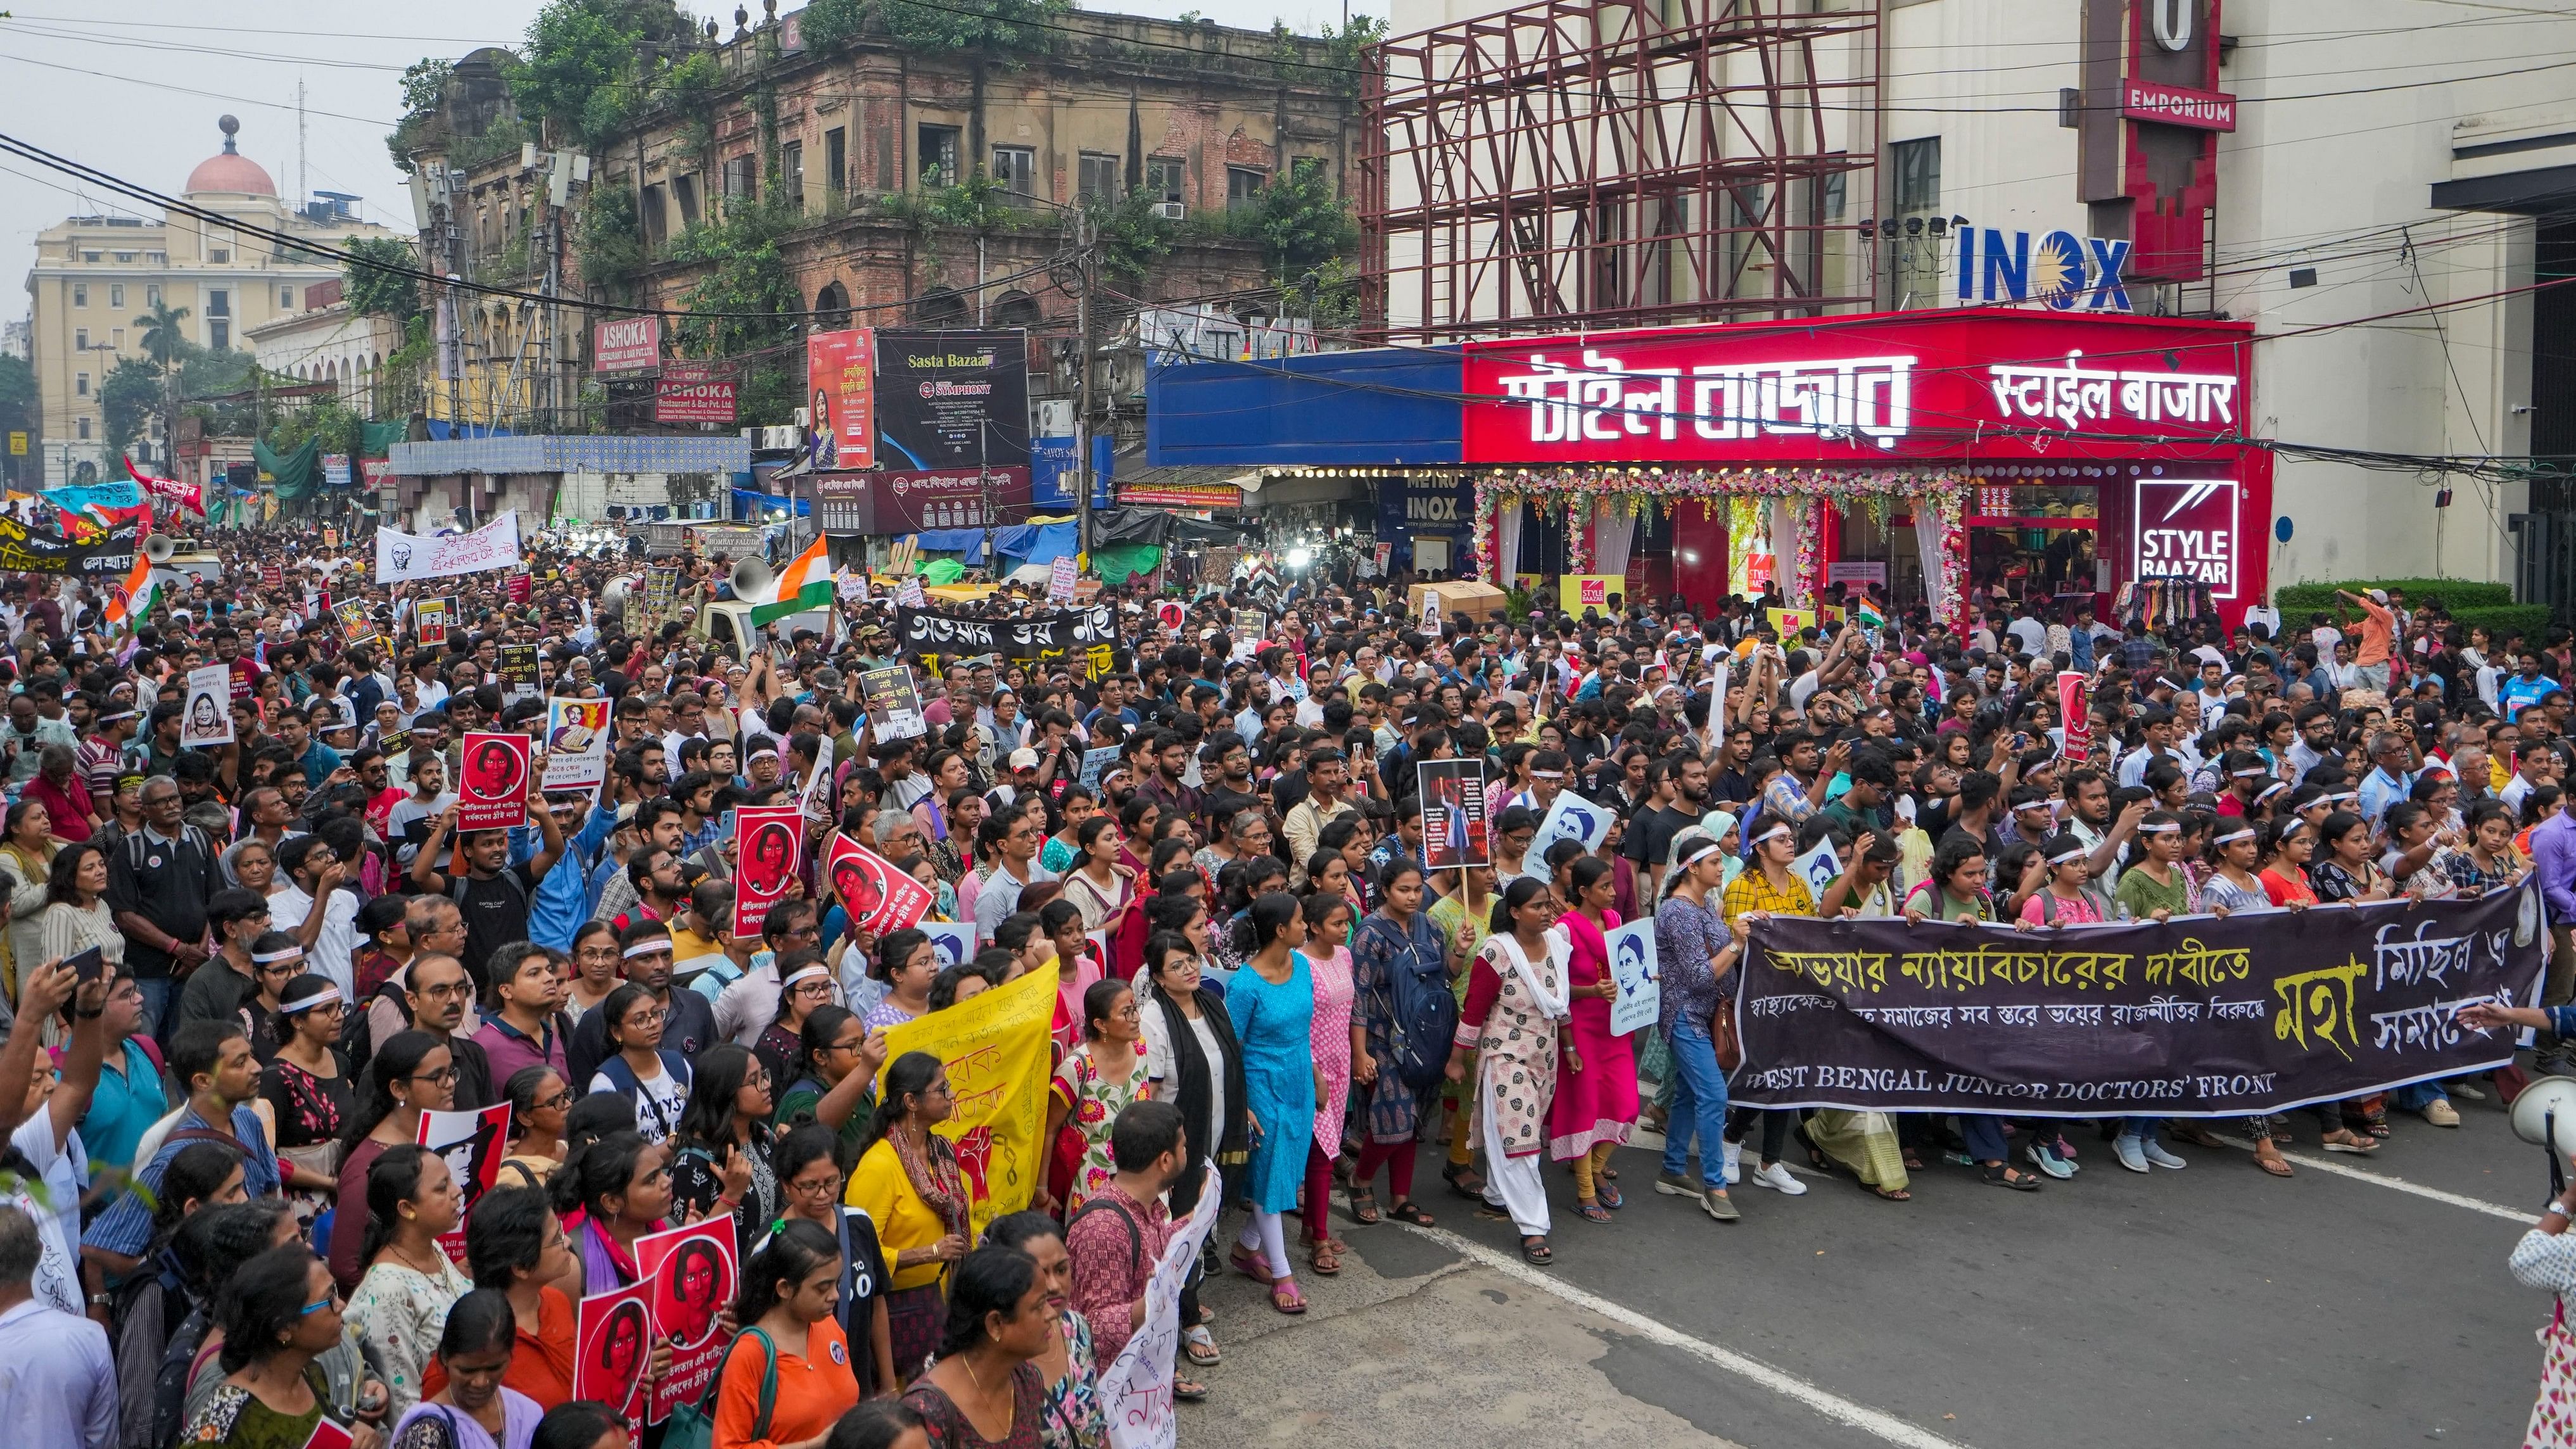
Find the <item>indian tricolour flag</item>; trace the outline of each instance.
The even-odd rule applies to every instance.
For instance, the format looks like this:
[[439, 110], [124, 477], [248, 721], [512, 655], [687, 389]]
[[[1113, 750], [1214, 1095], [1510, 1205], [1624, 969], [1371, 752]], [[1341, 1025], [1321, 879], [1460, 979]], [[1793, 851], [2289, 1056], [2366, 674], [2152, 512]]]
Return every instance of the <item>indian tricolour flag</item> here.
[[754, 625], [765, 625], [795, 613], [829, 608], [835, 600], [836, 586], [823, 538], [819, 533], [813, 543], [786, 567], [780, 576], [775, 602], [754, 606], [751, 616]]
[[147, 617], [154, 604], [159, 586], [150, 559], [138, 552], [134, 569], [118, 588], [106, 605], [105, 617], [111, 627], [121, 624], [131, 625], [133, 620]]

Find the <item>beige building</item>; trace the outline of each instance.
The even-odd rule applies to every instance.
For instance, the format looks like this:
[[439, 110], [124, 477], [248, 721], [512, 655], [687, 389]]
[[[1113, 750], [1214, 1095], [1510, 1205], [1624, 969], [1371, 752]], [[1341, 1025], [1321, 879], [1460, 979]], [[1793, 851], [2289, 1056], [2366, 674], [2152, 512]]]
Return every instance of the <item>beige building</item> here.
[[[31, 357], [41, 396], [41, 442], [47, 486], [73, 481], [85, 463], [103, 474], [110, 468], [99, 394], [107, 374], [121, 358], [143, 358], [144, 321], [157, 303], [185, 311], [182, 327], [187, 338], [210, 349], [247, 348], [249, 330], [304, 308], [307, 289], [342, 276], [342, 267], [326, 256], [280, 255], [294, 250], [267, 238], [187, 215], [152, 221], [137, 217], [99, 215], [69, 218], [42, 232], [27, 283], [31, 304]], [[336, 246], [350, 236], [389, 237], [397, 233], [355, 219], [336, 201], [298, 207], [280, 197], [269, 171], [236, 148], [238, 121], [221, 117], [222, 150], [193, 168], [181, 195], [193, 206], [259, 228]], [[154, 441], [151, 456], [163, 458], [165, 445]]]

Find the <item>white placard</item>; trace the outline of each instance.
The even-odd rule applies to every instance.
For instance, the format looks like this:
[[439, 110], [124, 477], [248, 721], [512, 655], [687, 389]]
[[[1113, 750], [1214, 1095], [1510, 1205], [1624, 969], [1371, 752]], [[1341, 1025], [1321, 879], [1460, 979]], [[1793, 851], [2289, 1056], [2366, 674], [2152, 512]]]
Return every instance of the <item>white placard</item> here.
[[231, 675], [228, 663], [216, 663], [189, 670], [187, 677], [187, 694], [182, 717], [181, 748], [192, 748], [229, 744], [236, 740], [230, 701]]
[[1569, 790], [1561, 791], [1544, 817], [1527, 850], [1525, 863], [1535, 868], [1526, 872], [1547, 879], [1546, 852], [1557, 841], [1567, 839], [1580, 840], [1587, 855], [1596, 851], [1610, 830], [1614, 812]]
[[1820, 901], [1826, 889], [1842, 870], [1841, 859], [1829, 835], [1818, 842], [1815, 847], [1793, 861], [1791, 867], [1792, 874], [1807, 882], [1812, 896]]
[[1145, 1288], [1145, 1320], [1098, 1379], [1099, 1400], [1108, 1416], [1111, 1449], [1174, 1449], [1177, 1429], [1172, 1390], [1180, 1333], [1179, 1293], [1227, 1194], [1218, 1185], [1213, 1161], [1203, 1164], [1206, 1181], [1190, 1218], [1175, 1228]]
[[976, 953], [974, 926], [970, 923], [936, 922], [925, 920], [915, 926], [930, 938], [941, 969], [971, 963]]
[[1613, 1034], [1624, 1035], [1658, 1023], [1660, 1010], [1659, 971], [1653, 920], [1649, 918], [1617, 928], [1606, 936], [1610, 967], [1619, 992], [1611, 1000], [1610, 1028]]
[[376, 583], [381, 584], [518, 568], [521, 562], [519, 527], [516, 512], [511, 510], [471, 533], [433, 537], [417, 536], [382, 528], [376, 534]]
[[548, 700], [543, 788], [549, 792], [594, 789], [605, 782], [607, 771], [610, 701], [555, 698]]

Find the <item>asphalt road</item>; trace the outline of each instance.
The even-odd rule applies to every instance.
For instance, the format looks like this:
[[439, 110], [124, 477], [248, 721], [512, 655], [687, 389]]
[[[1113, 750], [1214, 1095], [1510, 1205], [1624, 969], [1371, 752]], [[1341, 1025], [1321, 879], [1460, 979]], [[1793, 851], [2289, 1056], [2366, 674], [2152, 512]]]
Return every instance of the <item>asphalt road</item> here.
[[[1273, 1317], [1240, 1279], [1210, 1299], [1227, 1315], [1218, 1401], [1183, 1427], [1195, 1444], [1282, 1442], [1279, 1431], [1357, 1444], [1428, 1441], [1393, 1432], [1404, 1396], [1361, 1392], [1372, 1374], [1490, 1375], [1494, 1358], [1547, 1364], [1540, 1400], [1552, 1412], [1621, 1423], [1627, 1444], [1734, 1443], [1769, 1449], [2101, 1446], [2503, 1444], [2518, 1442], [2533, 1396], [2549, 1299], [2512, 1282], [2504, 1259], [2546, 1191], [2546, 1166], [2490, 1102], [2461, 1104], [2464, 1126], [2439, 1130], [2406, 1115], [2373, 1159], [2320, 1156], [2311, 1117], [2296, 1122], [2295, 1178], [2270, 1179], [2242, 1152], [2178, 1148], [2191, 1167], [2142, 1177], [2119, 1169], [2087, 1123], [2073, 1132], [2083, 1171], [2036, 1194], [2007, 1193], [1944, 1165], [1916, 1174], [1911, 1204], [1880, 1202], [1847, 1178], [1819, 1179], [1798, 1199], [1739, 1184], [1743, 1221], [1724, 1225], [1651, 1190], [1656, 1155], [1631, 1148], [1617, 1156], [1629, 1205], [1605, 1228], [1573, 1217], [1570, 1177], [1551, 1171], [1556, 1266], [1522, 1269], [1514, 1232], [1439, 1191], [1434, 1148], [1417, 1174], [1440, 1228], [1341, 1227], [1360, 1259], [1342, 1279], [1306, 1286], [1319, 1311], [1300, 1321]], [[1437, 1392], [1450, 1449], [1529, 1443], [1520, 1411]], [[1577, 1432], [1538, 1443], [1590, 1442]]]

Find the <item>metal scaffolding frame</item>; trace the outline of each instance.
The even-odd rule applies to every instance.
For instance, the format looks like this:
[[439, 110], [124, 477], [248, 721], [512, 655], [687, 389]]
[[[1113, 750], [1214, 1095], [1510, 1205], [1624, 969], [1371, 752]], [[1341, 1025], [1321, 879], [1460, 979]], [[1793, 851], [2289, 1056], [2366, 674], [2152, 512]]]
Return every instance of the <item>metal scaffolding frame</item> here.
[[1369, 329], [1386, 339], [1431, 342], [1515, 332], [1811, 315], [1873, 303], [1870, 262], [1837, 267], [1828, 239], [1852, 236], [1851, 217], [1873, 215], [1878, 108], [1875, 0], [1540, 0], [1387, 42], [1376, 48], [1364, 86], [1360, 173], [1365, 301]]

